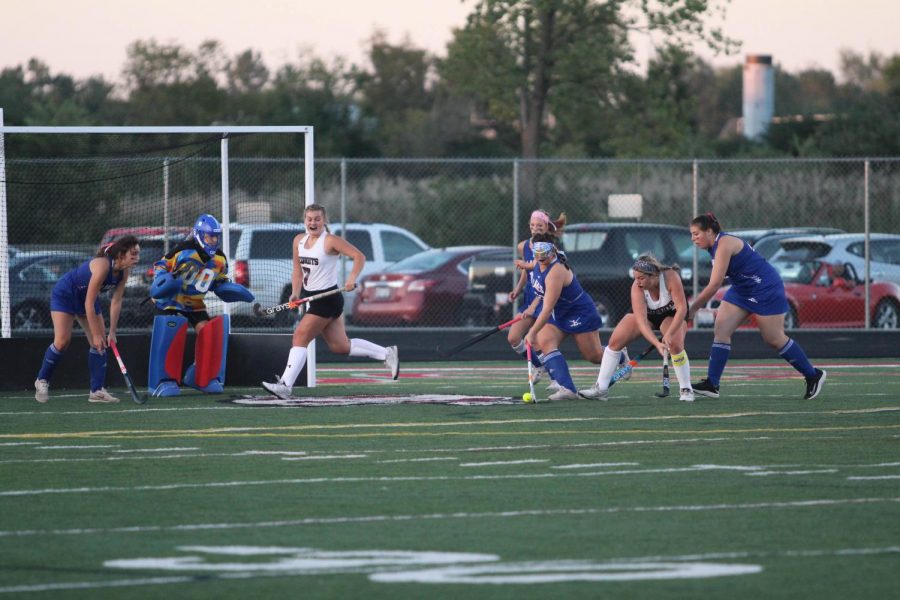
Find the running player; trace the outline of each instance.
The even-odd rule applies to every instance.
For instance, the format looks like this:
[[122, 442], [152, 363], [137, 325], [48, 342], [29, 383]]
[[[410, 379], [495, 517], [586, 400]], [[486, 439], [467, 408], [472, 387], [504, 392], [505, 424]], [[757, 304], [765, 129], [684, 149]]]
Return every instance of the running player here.
[[[140, 255], [140, 245], [135, 236], [125, 236], [100, 248], [96, 256], [61, 277], [55, 285], [51, 294], [51, 317], [54, 328], [54, 341], [46, 350], [35, 384], [35, 399], [42, 404], [49, 401], [49, 382], [56, 366], [71, 342], [73, 327], [76, 319], [85, 332], [89, 343], [88, 363], [90, 378], [90, 393], [87, 401], [94, 403], [116, 403], [120, 400], [108, 393], [104, 387], [107, 367], [108, 341], [116, 342], [116, 329], [121, 310], [125, 284], [131, 270], [138, 262]], [[109, 333], [107, 337], [99, 298], [99, 294], [113, 289], [110, 307]]]
[[[604, 352], [596, 384], [587, 390], [579, 393], [584, 398], [606, 400], [611, 379], [620, 362], [622, 349], [629, 343], [641, 336], [655, 345], [661, 356], [666, 352], [670, 354], [679, 384], [681, 401], [691, 402], [695, 399], [690, 379], [690, 368], [684, 345], [687, 328], [687, 301], [677, 265], [668, 266], [661, 263], [652, 254], [648, 253], [637, 258], [632, 267], [634, 281], [631, 288], [632, 313], [626, 314], [617, 325]], [[659, 330], [663, 335], [660, 341], [655, 335], [653, 329]]]
[[690, 226], [692, 241], [697, 247], [708, 251], [714, 262], [709, 283], [692, 302], [688, 315], [688, 320], [710, 300], [727, 278], [730, 285], [719, 308], [714, 325], [714, 341], [711, 347], [707, 378], [692, 386], [697, 394], [715, 398], [719, 397], [720, 380], [730, 353], [732, 334], [751, 314], [755, 315], [762, 339], [806, 378], [805, 400], [814, 398], [820, 393], [826, 378], [826, 371], [813, 367], [806, 354], [797, 342], [787, 337], [784, 331], [784, 317], [789, 308], [783, 283], [777, 271], [744, 241], [721, 230], [721, 224], [711, 212], [694, 218]]
[[[399, 377], [399, 358], [396, 346], [384, 347], [359, 338], [348, 339], [343, 316], [344, 299], [342, 294], [335, 294], [322, 299], [309, 302], [306, 311], [295, 328], [286, 367], [282, 375], [273, 383], [263, 382], [262, 387], [282, 399], [289, 398], [294, 384], [306, 363], [309, 343], [321, 334], [331, 351], [337, 354], [370, 358], [383, 361], [390, 371], [393, 380]], [[349, 291], [355, 288], [357, 278], [365, 265], [365, 255], [343, 238], [330, 234], [325, 208], [312, 203], [306, 207], [304, 213], [305, 233], [298, 234], [293, 241], [292, 301], [338, 288], [338, 265], [341, 254], [353, 260], [353, 266], [343, 285], [344, 290]]]
[[592, 298], [583, 290], [574, 273], [557, 250], [554, 237], [546, 233], [532, 237], [534, 254], [536, 263], [531, 273], [531, 283], [536, 295], [530, 310], [542, 302], [542, 309], [525, 337], [527, 342], [543, 351], [543, 363], [553, 380], [561, 386], [559, 390], [550, 396], [549, 400], [560, 400], [575, 399], [579, 398], [565, 359], [559, 350], [559, 345], [569, 335], [573, 336], [579, 349], [586, 360], [599, 364], [603, 354], [599, 333], [602, 321]]
[[[509, 294], [509, 301], [513, 302], [521, 293], [522, 299], [518, 312], [524, 318], [510, 326], [507, 338], [510, 345], [515, 352], [524, 357], [526, 353], [524, 336], [534, 323], [536, 315], [540, 313], [541, 307], [538, 303], [534, 315], [527, 312], [535, 296], [533, 288], [530, 284], [529, 277], [534, 265], [533, 243], [532, 238], [537, 235], [549, 232], [558, 239], [566, 222], [566, 214], [562, 212], [556, 220], [551, 220], [548, 212], [538, 208], [530, 216], [529, 227], [532, 237], [524, 240], [518, 244], [517, 248], [519, 259], [515, 261], [516, 267], [521, 270], [520, 276], [514, 288]], [[539, 381], [544, 371], [541, 361], [539, 349], [535, 348], [532, 354], [532, 362], [536, 368], [534, 382]], [[551, 383], [551, 387], [558, 391], [558, 386]]]

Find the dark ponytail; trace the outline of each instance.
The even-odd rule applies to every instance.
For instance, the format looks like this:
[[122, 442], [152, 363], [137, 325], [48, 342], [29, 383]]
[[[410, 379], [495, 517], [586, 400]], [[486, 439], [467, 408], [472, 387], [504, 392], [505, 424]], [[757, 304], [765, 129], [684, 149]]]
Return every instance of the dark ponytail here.
[[696, 217], [691, 221], [691, 225], [695, 225], [700, 229], [704, 231], [712, 230], [716, 234], [721, 233], [721, 226], [715, 215], [711, 212], [707, 212]]
[[126, 235], [110, 243], [103, 244], [98, 250], [94, 257], [108, 257], [114, 259], [118, 258], [126, 254], [135, 246], [139, 244], [139, 240], [134, 235]]

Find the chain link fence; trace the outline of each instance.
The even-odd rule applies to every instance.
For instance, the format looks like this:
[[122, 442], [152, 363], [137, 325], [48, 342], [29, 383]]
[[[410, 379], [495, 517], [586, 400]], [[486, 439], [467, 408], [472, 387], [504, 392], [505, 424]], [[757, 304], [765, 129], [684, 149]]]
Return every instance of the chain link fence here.
[[[589, 279], [602, 267], [616, 275], [597, 275], [590, 290], [611, 327], [627, 307], [630, 263], [639, 251], [652, 250], [681, 265], [688, 294], [709, 275], [708, 260], [691, 247], [688, 223], [697, 212], [714, 211], [727, 230], [764, 230], [793, 227], [838, 229], [856, 235], [843, 238], [815, 237], [779, 252], [788, 259], [783, 271], [794, 311], [788, 323], [797, 327], [898, 327], [900, 313], [900, 158], [861, 160], [578, 160], [316, 159], [315, 164], [315, 201], [325, 206], [334, 228], [367, 253], [369, 273], [387, 268], [396, 274], [369, 281], [346, 299], [350, 326], [458, 326], [492, 324], [515, 309], [504, 300], [513, 283], [514, 246], [527, 236], [530, 212], [538, 208], [569, 217], [564, 243], [576, 243], [575, 236], [616, 223], [597, 239], [599, 254], [579, 256], [582, 245], [570, 251], [579, 278]], [[219, 140], [172, 137], [147, 145], [99, 143], [88, 134], [61, 147], [52, 140], [6, 135], [3, 185], [6, 209], [0, 231], [10, 247], [7, 277], [12, 335], [47, 334], [50, 328], [49, 295], [56, 278], [75, 263], [88, 258], [104, 238], [130, 232], [142, 238], [142, 261], [128, 285], [120, 329], [146, 329], [153, 317], [152, 303], [145, 303], [152, 263], [180, 239], [201, 212], [222, 216], [223, 190]], [[227, 251], [234, 279], [248, 286], [262, 304], [282, 302], [290, 288], [291, 238], [300, 231], [305, 200], [303, 153], [295, 139], [249, 136], [232, 139], [227, 162], [229, 245]], [[291, 319], [259, 320], [248, 310], [232, 306], [235, 330], [286, 331]], [[634, 218], [611, 218], [610, 196], [622, 194], [640, 198]], [[209, 294], [209, 307], [212, 314], [227, 308]], [[415, 257], [425, 247], [448, 250]], [[618, 236], [620, 247], [603, 249]]]

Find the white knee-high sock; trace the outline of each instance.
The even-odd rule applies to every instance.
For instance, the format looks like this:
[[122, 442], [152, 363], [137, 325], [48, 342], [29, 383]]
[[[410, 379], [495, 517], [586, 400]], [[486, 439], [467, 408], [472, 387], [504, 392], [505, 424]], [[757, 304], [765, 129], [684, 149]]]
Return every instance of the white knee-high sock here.
[[682, 350], [679, 354], [671, 355], [672, 364], [674, 368], [680, 389], [692, 389], [692, 385], [690, 379], [690, 367], [688, 358], [685, 350]]
[[382, 361], [386, 359], [387, 353], [386, 348], [363, 339], [354, 338], [350, 340], [350, 349], [349, 356], [366, 357]]
[[292, 388], [300, 374], [306, 362], [307, 352], [307, 347], [294, 346], [290, 350], [286, 368], [282, 376], [282, 382], [290, 388]]
[[621, 351], [614, 351], [609, 346], [605, 346], [597, 381], [598, 389], [604, 390], [609, 389], [610, 381], [618, 366], [621, 354]]
[[511, 346], [513, 350], [518, 354], [522, 355], [526, 354], [526, 343], [523, 338], [517, 345]]

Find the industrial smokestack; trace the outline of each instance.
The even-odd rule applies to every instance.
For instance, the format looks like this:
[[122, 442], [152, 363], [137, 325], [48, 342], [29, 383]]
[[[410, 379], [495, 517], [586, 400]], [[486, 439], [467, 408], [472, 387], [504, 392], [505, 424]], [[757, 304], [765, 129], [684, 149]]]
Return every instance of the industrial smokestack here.
[[774, 72], [771, 55], [748, 55], [743, 69], [743, 135], [749, 139], [757, 139], [766, 132], [774, 115]]

